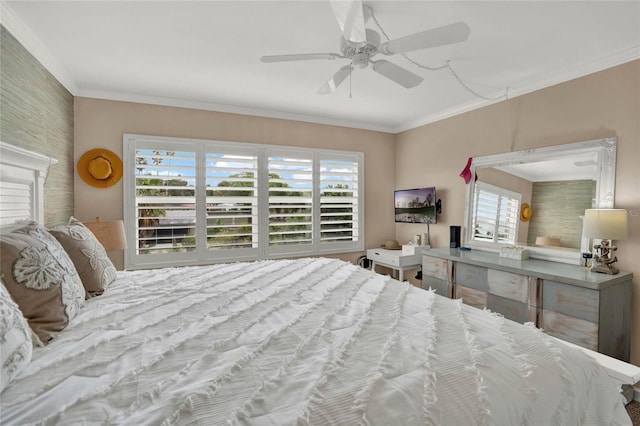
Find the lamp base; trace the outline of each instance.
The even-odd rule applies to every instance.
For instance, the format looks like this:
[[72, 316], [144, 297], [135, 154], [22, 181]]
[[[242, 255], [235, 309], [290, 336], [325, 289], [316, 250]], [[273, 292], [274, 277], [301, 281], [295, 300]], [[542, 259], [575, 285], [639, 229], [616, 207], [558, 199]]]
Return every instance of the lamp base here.
[[609, 264], [601, 264], [596, 266], [595, 266], [590, 270], [593, 272], [603, 273], [611, 275], [619, 274], [619, 270], [613, 266]]

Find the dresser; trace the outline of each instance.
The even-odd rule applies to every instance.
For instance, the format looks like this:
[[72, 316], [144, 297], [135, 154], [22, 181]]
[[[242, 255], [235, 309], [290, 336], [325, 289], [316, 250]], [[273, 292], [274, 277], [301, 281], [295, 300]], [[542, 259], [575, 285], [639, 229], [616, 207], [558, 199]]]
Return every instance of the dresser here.
[[464, 303], [480, 308], [487, 308], [517, 322], [532, 322], [547, 333], [556, 337], [628, 362], [630, 355], [630, 338], [632, 283], [632, 273], [622, 272], [616, 275], [596, 273], [579, 266], [534, 259], [516, 260], [501, 258], [498, 254], [474, 250], [467, 251], [445, 248], [422, 250], [423, 289], [432, 288], [439, 294], [451, 298], [461, 298]]

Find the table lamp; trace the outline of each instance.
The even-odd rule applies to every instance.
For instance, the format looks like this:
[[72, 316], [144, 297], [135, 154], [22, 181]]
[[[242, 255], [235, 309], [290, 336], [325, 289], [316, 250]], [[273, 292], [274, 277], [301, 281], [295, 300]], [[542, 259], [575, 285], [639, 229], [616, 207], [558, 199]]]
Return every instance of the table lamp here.
[[611, 240], [618, 240], [627, 238], [629, 233], [626, 209], [585, 209], [583, 236], [594, 239], [601, 239], [600, 244], [595, 244], [593, 248], [595, 252], [593, 257], [594, 265], [591, 271], [609, 274], [617, 274], [619, 270], [611, 265], [618, 260], [612, 253], [618, 249], [612, 244]]
[[84, 225], [90, 230], [91, 230], [98, 240], [104, 247], [105, 251], [120, 250], [124, 250], [127, 248], [126, 239], [123, 221], [119, 220], [103, 221], [100, 217], [96, 217], [96, 222], [84, 222]]

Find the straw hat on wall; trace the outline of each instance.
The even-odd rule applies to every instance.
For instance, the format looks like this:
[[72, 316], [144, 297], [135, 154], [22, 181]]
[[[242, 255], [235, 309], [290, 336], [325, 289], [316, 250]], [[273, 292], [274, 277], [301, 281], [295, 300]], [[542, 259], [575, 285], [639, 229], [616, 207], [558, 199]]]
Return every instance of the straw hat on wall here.
[[524, 222], [525, 222], [529, 221], [532, 215], [532, 210], [529, 204], [527, 203], [523, 203], [521, 208], [520, 215], [520, 220]]
[[121, 159], [113, 152], [106, 149], [99, 148], [87, 151], [79, 159], [77, 165], [77, 170], [80, 177], [89, 185], [100, 188], [105, 188], [113, 185], [121, 179], [123, 171], [123, 167]]

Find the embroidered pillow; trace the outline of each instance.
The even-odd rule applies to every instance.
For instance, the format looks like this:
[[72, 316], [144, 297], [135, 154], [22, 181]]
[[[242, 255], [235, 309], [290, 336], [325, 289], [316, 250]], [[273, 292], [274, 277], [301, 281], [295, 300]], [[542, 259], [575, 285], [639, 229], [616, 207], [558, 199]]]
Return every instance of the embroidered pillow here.
[[33, 222], [9, 233], [0, 235], [0, 250], [2, 254], [0, 262], [0, 273], [6, 288], [13, 299], [18, 305], [31, 328], [45, 345], [58, 332], [64, 329], [68, 323], [83, 308], [85, 301], [85, 290], [71, 260], [61, 245], [44, 227]]
[[113, 281], [116, 277], [116, 269], [107, 254], [104, 248], [91, 231], [75, 218], [71, 217], [68, 225], [50, 230], [51, 234], [60, 242], [69, 255], [74, 264], [86, 291], [88, 298], [94, 297], [101, 294]]
[[0, 344], [2, 348], [0, 352], [0, 392], [28, 365], [31, 360], [33, 343], [31, 337], [31, 330], [18, 306], [12, 299], [2, 282], [0, 282]]

